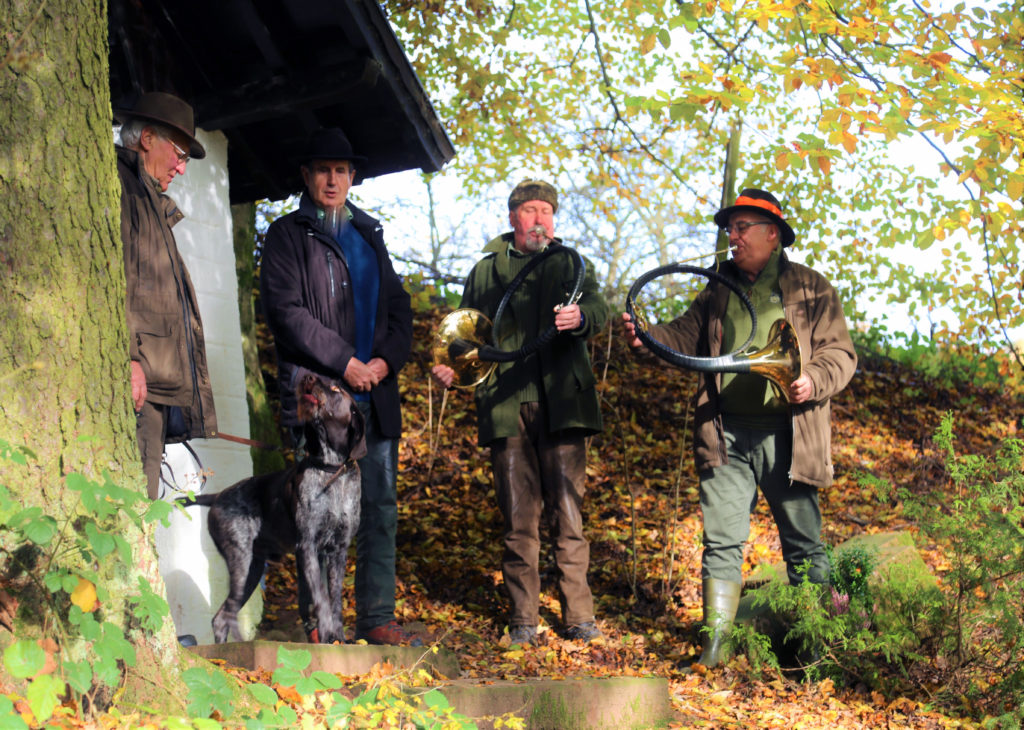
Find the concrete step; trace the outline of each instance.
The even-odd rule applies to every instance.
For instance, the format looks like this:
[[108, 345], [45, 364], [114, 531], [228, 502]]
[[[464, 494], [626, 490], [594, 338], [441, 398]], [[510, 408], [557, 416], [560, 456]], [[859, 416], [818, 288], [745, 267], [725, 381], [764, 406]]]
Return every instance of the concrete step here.
[[457, 655], [440, 647], [436, 653], [429, 648], [359, 645], [324, 645], [256, 640], [190, 647], [191, 651], [207, 659], [220, 659], [231, 665], [251, 670], [261, 668], [272, 672], [278, 665], [277, 654], [280, 646], [292, 651], [303, 649], [311, 653], [311, 661], [306, 673], [318, 670], [349, 676], [368, 673], [376, 663], [390, 662], [397, 671], [418, 665], [430, 667], [442, 681], [437, 687], [458, 713], [476, 719], [481, 730], [493, 727], [493, 718], [512, 713], [523, 719], [528, 730], [626, 730], [664, 727], [669, 721], [671, 712], [667, 679], [624, 677], [599, 678], [499, 680], [491, 679], [460, 679]]
[[411, 668], [419, 664], [431, 668], [437, 676], [445, 678], [458, 678], [460, 670], [456, 655], [440, 647], [436, 653], [428, 647], [412, 647], [365, 645], [328, 645], [255, 640], [255, 641], [208, 644], [191, 647], [191, 651], [207, 659], [220, 659], [234, 666], [250, 670], [262, 668], [272, 672], [278, 665], [277, 656], [278, 648], [283, 647], [291, 651], [303, 649], [311, 653], [311, 661], [306, 673], [319, 670], [342, 675], [366, 674], [378, 663], [389, 662], [398, 670]]
[[522, 718], [528, 730], [627, 730], [666, 727], [671, 717], [668, 680], [659, 678], [613, 677], [609, 678], [583, 678], [559, 680], [525, 679], [520, 681], [476, 679], [467, 679], [445, 682], [438, 687], [456, 711], [475, 720], [481, 730], [493, 727], [493, 722], [485, 719], [512, 713]]

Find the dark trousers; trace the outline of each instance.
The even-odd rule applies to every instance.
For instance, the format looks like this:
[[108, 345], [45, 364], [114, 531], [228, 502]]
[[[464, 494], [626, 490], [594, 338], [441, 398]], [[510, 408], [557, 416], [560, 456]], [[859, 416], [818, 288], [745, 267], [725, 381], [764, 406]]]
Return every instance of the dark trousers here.
[[539, 619], [539, 564], [541, 519], [546, 520], [550, 527], [558, 573], [558, 589], [563, 621], [569, 626], [594, 620], [593, 598], [588, 585], [589, 545], [583, 533], [582, 505], [585, 479], [585, 436], [574, 430], [553, 434], [547, 432], [545, 415], [539, 403], [522, 403], [519, 420], [519, 435], [495, 440], [490, 447], [497, 502], [504, 521], [503, 578], [512, 600], [511, 626], [536, 626]]
[[160, 495], [160, 482], [162, 461], [166, 435], [166, 407], [146, 401], [137, 415], [136, 434], [144, 472], [147, 482], [147, 496], [152, 500], [158, 499]]
[[750, 532], [750, 515], [756, 505], [758, 486], [766, 499], [778, 529], [789, 580], [794, 585], [803, 580], [798, 569], [807, 561], [811, 565], [806, 578], [815, 583], [826, 583], [829, 578], [830, 566], [821, 538], [821, 517], [817, 488], [789, 479], [792, 437], [790, 428], [760, 429], [737, 426], [726, 422], [724, 430], [729, 463], [700, 473], [700, 498], [704, 524], [702, 578], [712, 578], [735, 583], [742, 583], [742, 551]]
[[[398, 440], [383, 436], [370, 403], [358, 401], [365, 420], [367, 455], [358, 461], [361, 474], [361, 515], [356, 540], [355, 599], [356, 608], [356, 636], [394, 619], [396, 581], [397, 485]], [[303, 578], [302, 566], [298, 565], [298, 601], [300, 614], [307, 632], [312, 629], [310, 605], [312, 599], [310, 591]], [[297, 434], [294, 428], [290, 434], [297, 451], [296, 458], [300, 458], [301, 432], [300, 427]]]

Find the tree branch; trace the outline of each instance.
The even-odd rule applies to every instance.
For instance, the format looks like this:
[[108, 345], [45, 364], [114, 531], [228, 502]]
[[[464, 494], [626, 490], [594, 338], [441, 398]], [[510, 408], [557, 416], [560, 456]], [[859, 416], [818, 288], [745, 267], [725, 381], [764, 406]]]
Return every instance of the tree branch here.
[[612, 92], [612, 84], [604, 61], [600, 38], [593, 13], [590, 0], [585, 0], [586, 9], [589, 21], [589, 33], [593, 36], [597, 58], [601, 72], [605, 93], [612, 107], [614, 114], [615, 124], [621, 123], [627, 130], [638, 146], [653, 161], [663, 167], [685, 188], [695, 195], [700, 195], [677, 170], [653, 152], [624, 118], [619, 109], [618, 104]]

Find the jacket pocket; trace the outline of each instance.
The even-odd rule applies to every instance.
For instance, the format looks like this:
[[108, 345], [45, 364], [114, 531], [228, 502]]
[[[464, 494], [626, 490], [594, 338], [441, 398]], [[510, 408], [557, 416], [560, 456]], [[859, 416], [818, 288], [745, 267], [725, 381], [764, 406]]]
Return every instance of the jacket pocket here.
[[136, 313], [135, 329], [140, 359], [147, 381], [147, 388], [156, 392], [165, 392], [178, 389], [184, 382], [184, 365], [180, 355], [178, 339], [175, 335], [173, 326], [166, 315]]

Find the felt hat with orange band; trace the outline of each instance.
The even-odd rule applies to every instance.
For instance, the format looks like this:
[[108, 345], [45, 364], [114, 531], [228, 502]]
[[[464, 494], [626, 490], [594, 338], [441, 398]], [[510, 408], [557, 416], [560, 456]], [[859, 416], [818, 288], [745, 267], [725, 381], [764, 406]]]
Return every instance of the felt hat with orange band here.
[[795, 233], [783, 217], [780, 204], [772, 194], [758, 189], [750, 188], [743, 190], [736, 199], [733, 205], [719, 210], [714, 216], [714, 221], [720, 228], [728, 225], [731, 215], [735, 212], [741, 210], [748, 210], [766, 216], [779, 226], [783, 246], [789, 246], [795, 239]]

